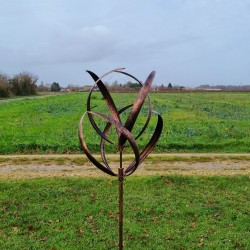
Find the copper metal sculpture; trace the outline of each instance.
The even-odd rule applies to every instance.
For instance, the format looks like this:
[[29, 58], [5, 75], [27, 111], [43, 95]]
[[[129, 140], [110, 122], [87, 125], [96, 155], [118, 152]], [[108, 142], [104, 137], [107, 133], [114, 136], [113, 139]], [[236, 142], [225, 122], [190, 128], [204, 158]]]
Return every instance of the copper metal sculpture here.
[[[119, 250], [123, 249], [123, 183], [124, 177], [131, 175], [149, 154], [156, 144], [161, 134], [163, 126], [163, 120], [159, 113], [152, 110], [150, 98], [148, 94], [155, 75], [155, 71], [152, 71], [143, 85], [137, 78], [130, 74], [123, 71], [125, 68], [118, 68], [107, 73], [100, 77], [90, 71], [87, 71], [95, 82], [95, 84], [90, 91], [87, 101], [87, 110], [82, 117], [80, 121], [78, 134], [82, 148], [89, 160], [98, 168], [107, 174], [118, 177], [119, 181]], [[126, 75], [134, 79], [141, 87], [137, 98], [134, 103], [119, 109], [118, 110], [110, 94], [102, 81], [103, 78], [114, 72]], [[94, 129], [100, 136], [100, 151], [103, 163], [99, 162], [93, 155], [88, 148], [83, 137], [83, 118], [87, 114], [90, 122]], [[119, 152], [120, 158], [120, 164], [117, 173], [112, 170], [106, 158], [104, 148], [105, 142], [114, 143], [107, 137], [112, 125], [116, 128], [116, 132], [118, 140], [117, 147], [117, 152]], [[91, 110], [91, 97], [96, 84], [108, 106], [111, 116], [106, 115], [99, 112], [95, 112]], [[143, 133], [147, 127], [152, 114], [152, 112], [156, 114], [158, 118], [156, 126], [152, 136], [145, 148], [140, 152], [136, 141]], [[137, 118], [146, 98], [148, 101], [148, 113], [146, 121], [137, 136], [132, 136], [132, 130], [136, 122]], [[125, 169], [123, 166], [123, 160], [122, 160], [124, 145], [128, 141], [133, 150], [135, 159]], [[102, 118], [106, 121], [106, 126], [103, 131], [98, 126], [94, 119], [95, 116]], [[126, 122], [122, 124], [120, 116], [124, 111], [131, 109]]]

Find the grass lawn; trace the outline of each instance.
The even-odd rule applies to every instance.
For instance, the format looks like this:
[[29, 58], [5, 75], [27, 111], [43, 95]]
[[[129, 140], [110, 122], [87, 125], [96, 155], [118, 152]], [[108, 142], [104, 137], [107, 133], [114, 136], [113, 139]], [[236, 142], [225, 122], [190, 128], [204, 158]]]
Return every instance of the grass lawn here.
[[[131, 176], [126, 179], [124, 185], [124, 233], [125, 249], [196, 249], [200, 248], [209, 249], [250, 249], [250, 227], [249, 212], [250, 204], [249, 200], [250, 194], [249, 177], [243, 175], [230, 177], [226, 176], [206, 177], [198, 176], [162, 175], [155, 176]], [[118, 181], [114, 178], [60, 178], [42, 179], [29, 180], [0, 181], [0, 249], [111, 249], [117, 249], [118, 211]]]

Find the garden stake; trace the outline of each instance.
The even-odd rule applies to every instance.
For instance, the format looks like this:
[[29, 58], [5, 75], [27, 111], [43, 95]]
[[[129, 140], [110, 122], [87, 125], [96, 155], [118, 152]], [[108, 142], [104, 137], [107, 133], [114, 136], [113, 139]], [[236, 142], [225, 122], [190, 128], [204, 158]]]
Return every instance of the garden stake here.
[[[118, 177], [119, 183], [119, 250], [123, 250], [123, 182], [125, 177], [131, 175], [150, 153], [156, 144], [161, 134], [163, 126], [163, 120], [161, 115], [151, 109], [151, 101], [148, 93], [152, 84], [155, 75], [155, 71], [152, 71], [143, 85], [135, 76], [123, 71], [125, 68], [118, 68], [108, 72], [101, 77], [99, 77], [94, 73], [90, 71], [87, 71], [96, 83], [90, 90], [87, 101], [87, 110], [83, 115], [80, 121], [78, 132], [81, 145], [84, 152], [90, 161], [99, 169], [109, 175]], [[102, 81], [104, 77], [114, 72], [117, 73], [129, 76], [139, 84], [141, 88], [137, 98], [134, 103], [126, 106], [118, 110], [110, 94]], [[83, 120], [86, 114], [88, 115], [89, 121], [94, 129], [100, 136], [100, 152], [102, 160], [102, 163], [95, 158], [86, 145], [83, 135]], [[117, 137], [118, 139], [117, 152], [119, 152], [120, 160], [120, 164], [118, 170], [118, 174], [114, 172], [109, 165], [105, 153], [104, 146], [106, 142], [113, 143], [107, 136], [112, 125], [116, 128]], [[109, 109], [111, 116], [106, 115], [96, 111], [92, 111], [91, 106], [91, 96], [96, 86], [98, 87]], [[140, 152], [136, 142], [137, 139], [143, 134], [147, 127], [153, 112], [157, 115], [157, 123], [152, 136], [145, 148]], [[138, 116], [146, 98], [148, 101], [148, 113], [146, 121], [144, 125], [135, 137], [132, 134], [132, 130], [136, 122]], [[127, 141], [129, 142], [134, 154], [134, 159], [125, 169], [123, 166], [123, 149]], [[98, 126], [94, 119], [95, 116], [99, 117], [106, 120], [106, 126], [103, 131]], [[131, 110], [124, 125], [121, 121], [120, 115], [126, 110]]]

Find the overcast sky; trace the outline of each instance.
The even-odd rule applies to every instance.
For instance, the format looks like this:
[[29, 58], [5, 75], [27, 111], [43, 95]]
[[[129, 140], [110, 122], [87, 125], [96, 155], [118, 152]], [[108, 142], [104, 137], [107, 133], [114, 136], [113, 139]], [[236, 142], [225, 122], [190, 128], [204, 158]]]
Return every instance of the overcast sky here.
[[[50, 83], [55, 81], [64, 86], [71, 84], [93, 84], [85, 70], [91, 70], [100, 75], [114, 68], [123, 67], [144, 82], [151, 70], [156, 70], [155, 84], [166, 84], [171, 83], [176, 85], [195, 86], [206, 83], [211, 84], [250, 84], [250, 0], [127, 0], [93, 0], [89, 1], [81, 0], [0, 0], [1, 4], [0, 27], [0, 71], [11, 75], [24, 71], [28, 71], [35, 74], [39, 77], [39, 82]], [[115, 80], [116, 76], [105, 79], [111, 82]], [[124, 77], [118, 80], [124, 81], [129, 80]]]

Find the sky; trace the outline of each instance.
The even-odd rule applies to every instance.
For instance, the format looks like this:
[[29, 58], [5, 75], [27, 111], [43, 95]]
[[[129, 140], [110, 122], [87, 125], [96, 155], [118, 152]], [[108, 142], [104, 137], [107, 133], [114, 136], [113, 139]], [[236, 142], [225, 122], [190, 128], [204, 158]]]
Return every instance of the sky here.
[[[0, 72], [5, 73], [10, 76], [25, 71], [31, 72], [39, 77], [38, 83], [47, 83], [58, 82], [61, 86], [74, 85], [89, 85], [94, 83], [85, 70], [91, 70], [100, 76], [113, 68], [125, 67], [127, 72], [131, 73], [144, 82], [151, 71], [156, 70], [154, 84], [167, 86], [170, 82], [174, 85], [181, 85], [192, 87], [204, 84], [230, 84], [239, 85], [250, 84], [250, 0], [128, 0], [124, 1], [118, 0], [69, 0], [0, 0], [1, 4], [0, 27]], [[124, 76], [111, 75], [104, 80], [108, 82], [118, 81], [124, 83], [130, 79]]]

